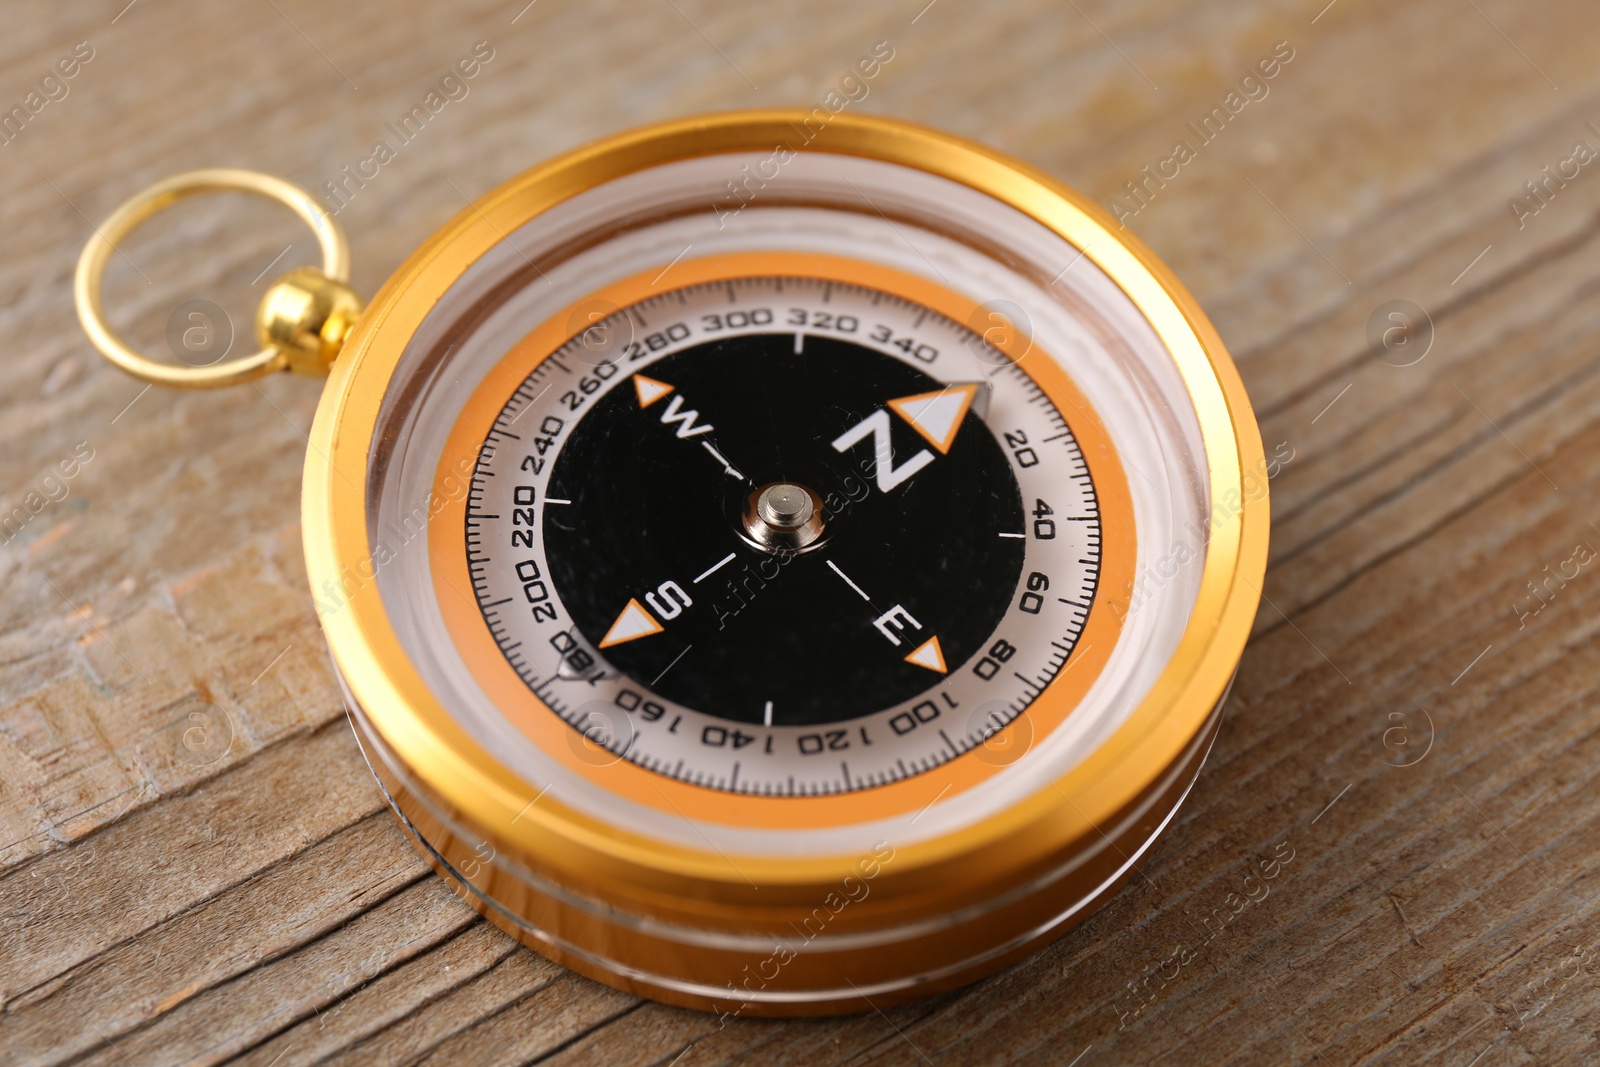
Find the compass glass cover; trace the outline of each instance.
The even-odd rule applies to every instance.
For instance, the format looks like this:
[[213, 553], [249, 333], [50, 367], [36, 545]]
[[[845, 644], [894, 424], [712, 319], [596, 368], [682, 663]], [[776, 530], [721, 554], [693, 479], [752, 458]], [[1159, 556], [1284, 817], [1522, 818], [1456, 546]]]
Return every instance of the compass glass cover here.
[[796, 155], [759, 191], [729, 180], [772, 165], [765, 155], [730, 153], [658, 165], [576, 194], [471, 264], [408, 341], [373, 442], [369, 514], [373, 575], [405, 652], [454, 718], [504, 765], [601, 821], [693, 847], [785, 854], [830, 853], [948, 833], [993, 814], [1057, 779], [1120, 727], [1157, 678], [1184, 630], [1197, 590], [1210, 510], [1200, 430], [1174, 363], [1146, 319], [1094, 261], [1024, 214], [955, 182], [883, 161], [820, 153]]

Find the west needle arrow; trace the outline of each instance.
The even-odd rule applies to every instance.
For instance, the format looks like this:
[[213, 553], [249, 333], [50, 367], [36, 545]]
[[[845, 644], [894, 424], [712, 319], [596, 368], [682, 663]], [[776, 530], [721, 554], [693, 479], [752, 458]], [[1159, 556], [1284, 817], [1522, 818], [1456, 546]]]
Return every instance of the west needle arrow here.
[[[714, 428], [710, 423], [696, 424], [699, 413], [695, 410], [684, 410], [682, 395], [672, 396], [659, 421], [665, 425], [676, 425], [676, 436], [685, 439], [711, 433]], [[661, 399], [675, 392], [675, 386], [640, 374], [634, 374], [633, 380], [641, 410], [648, 408]], [[741, 472], [709, 441], [701, 441], [702, 447], [723, 466], [724, 473], [740, 481], [749, 482], [748, 478]]]

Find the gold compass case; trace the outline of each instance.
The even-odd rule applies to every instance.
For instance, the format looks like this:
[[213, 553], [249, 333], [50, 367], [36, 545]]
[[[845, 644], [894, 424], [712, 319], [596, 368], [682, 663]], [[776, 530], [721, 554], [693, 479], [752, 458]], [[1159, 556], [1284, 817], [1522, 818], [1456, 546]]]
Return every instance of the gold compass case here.
[[[303, 537], [312, 590], [363, 751], [408, 834], [442, 876], [485, 917], [550, 959], [617, 988], [725, 1016], [826, 1014], [866, 1010], [956, 987], [1020, 960], [1090, 915], [1145, 859], [1194, 781], [1210, 745], [1258, 604], [1268, 542], [1267, 465], [1247, 395], [1216, 331], [1167, 267], [1083, 196], [993, 149], [909, 123], [820, 111], [737, 112], [670, 122], [604, 139], [543, 164], [488, 193], [433, 235], [385, 284], [345, 337], [318, 409], [304, 472]], [[919, 773], [867, 782], [790, 795], [723, 782], [697, 782], [637, 763], [615, 735], [655, 728], [626, 707], [594, 732], [564, 722], [507, 662], [481, 612], [463, 537], [486, 438], [517, 385], [552, 359], [577, 383], [616, 374], [596, 325], [610, 322], [642, 345], [651, 331], [628, 315], [652, 298], [735, 284], [780, 294], [838, 285], [907, 302], [977, 336], [995, 366], [1016, 367], [1066, 416], [1099, 495], [1098, 585], [1070, 653], [1022, 713], [987, 727], [947, 715], [950, 752]], [[953, 677], [969, 664], [945, 664], [936, 648], [921, 665]], [[587, 335], [602, 352], [588, 361], [565, 358]]]

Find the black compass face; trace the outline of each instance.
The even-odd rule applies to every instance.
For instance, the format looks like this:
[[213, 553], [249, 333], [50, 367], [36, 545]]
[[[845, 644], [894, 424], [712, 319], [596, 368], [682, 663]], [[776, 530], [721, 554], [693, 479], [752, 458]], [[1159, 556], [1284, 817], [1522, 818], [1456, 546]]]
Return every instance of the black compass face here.
[[969, 752], [1027, 711], [1066, 669], [1094, 610], [1103, 552], [1100, 502], [1088, 459], [1059, 405], [1031, 369], [1060, 374], [1046, 356], [1028, 364], [1005, 357], [963, 324], [899, 293], [817, 277], [751, 275], [656, 291], [542, 357], [509, 396], [479, 446], [462, 533], [474, 599], [497, 650], [538, 703], [572, 727], [576, 745], [684, 782], [736, 793], [796, 796], [859, 790], [909, 778]]
[[630, 387], [615, 387], [588, 405], [568, 432], [551, 474], [543, 526], [549, 574], [580, 634], [614, 667], [654, 694], [703, 713], [739, 723], [827, 724], [856, 719], [918, 696], [987, 646], [1016, 594], [1023, 566], [1024, 542], [997, 532], [1024, 530], [1024, 504], [1007, 455], [971, 403], [987, 385], [949, 386], [904, 361], [846, 339], [759, 332], [698, 344], [652, 362]]

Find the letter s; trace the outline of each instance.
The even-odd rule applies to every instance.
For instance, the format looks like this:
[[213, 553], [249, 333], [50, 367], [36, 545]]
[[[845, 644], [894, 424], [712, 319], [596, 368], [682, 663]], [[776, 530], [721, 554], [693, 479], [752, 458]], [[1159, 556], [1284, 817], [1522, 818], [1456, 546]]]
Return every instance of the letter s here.
[[682, 613], [683, 608], [692, 606], [693, 601], [676, 581], [668, 580], [661, 583], [657, 590], [646, 594], [645, 600], [649, 606], [661, 619], [668, 620], [675, 618]]

